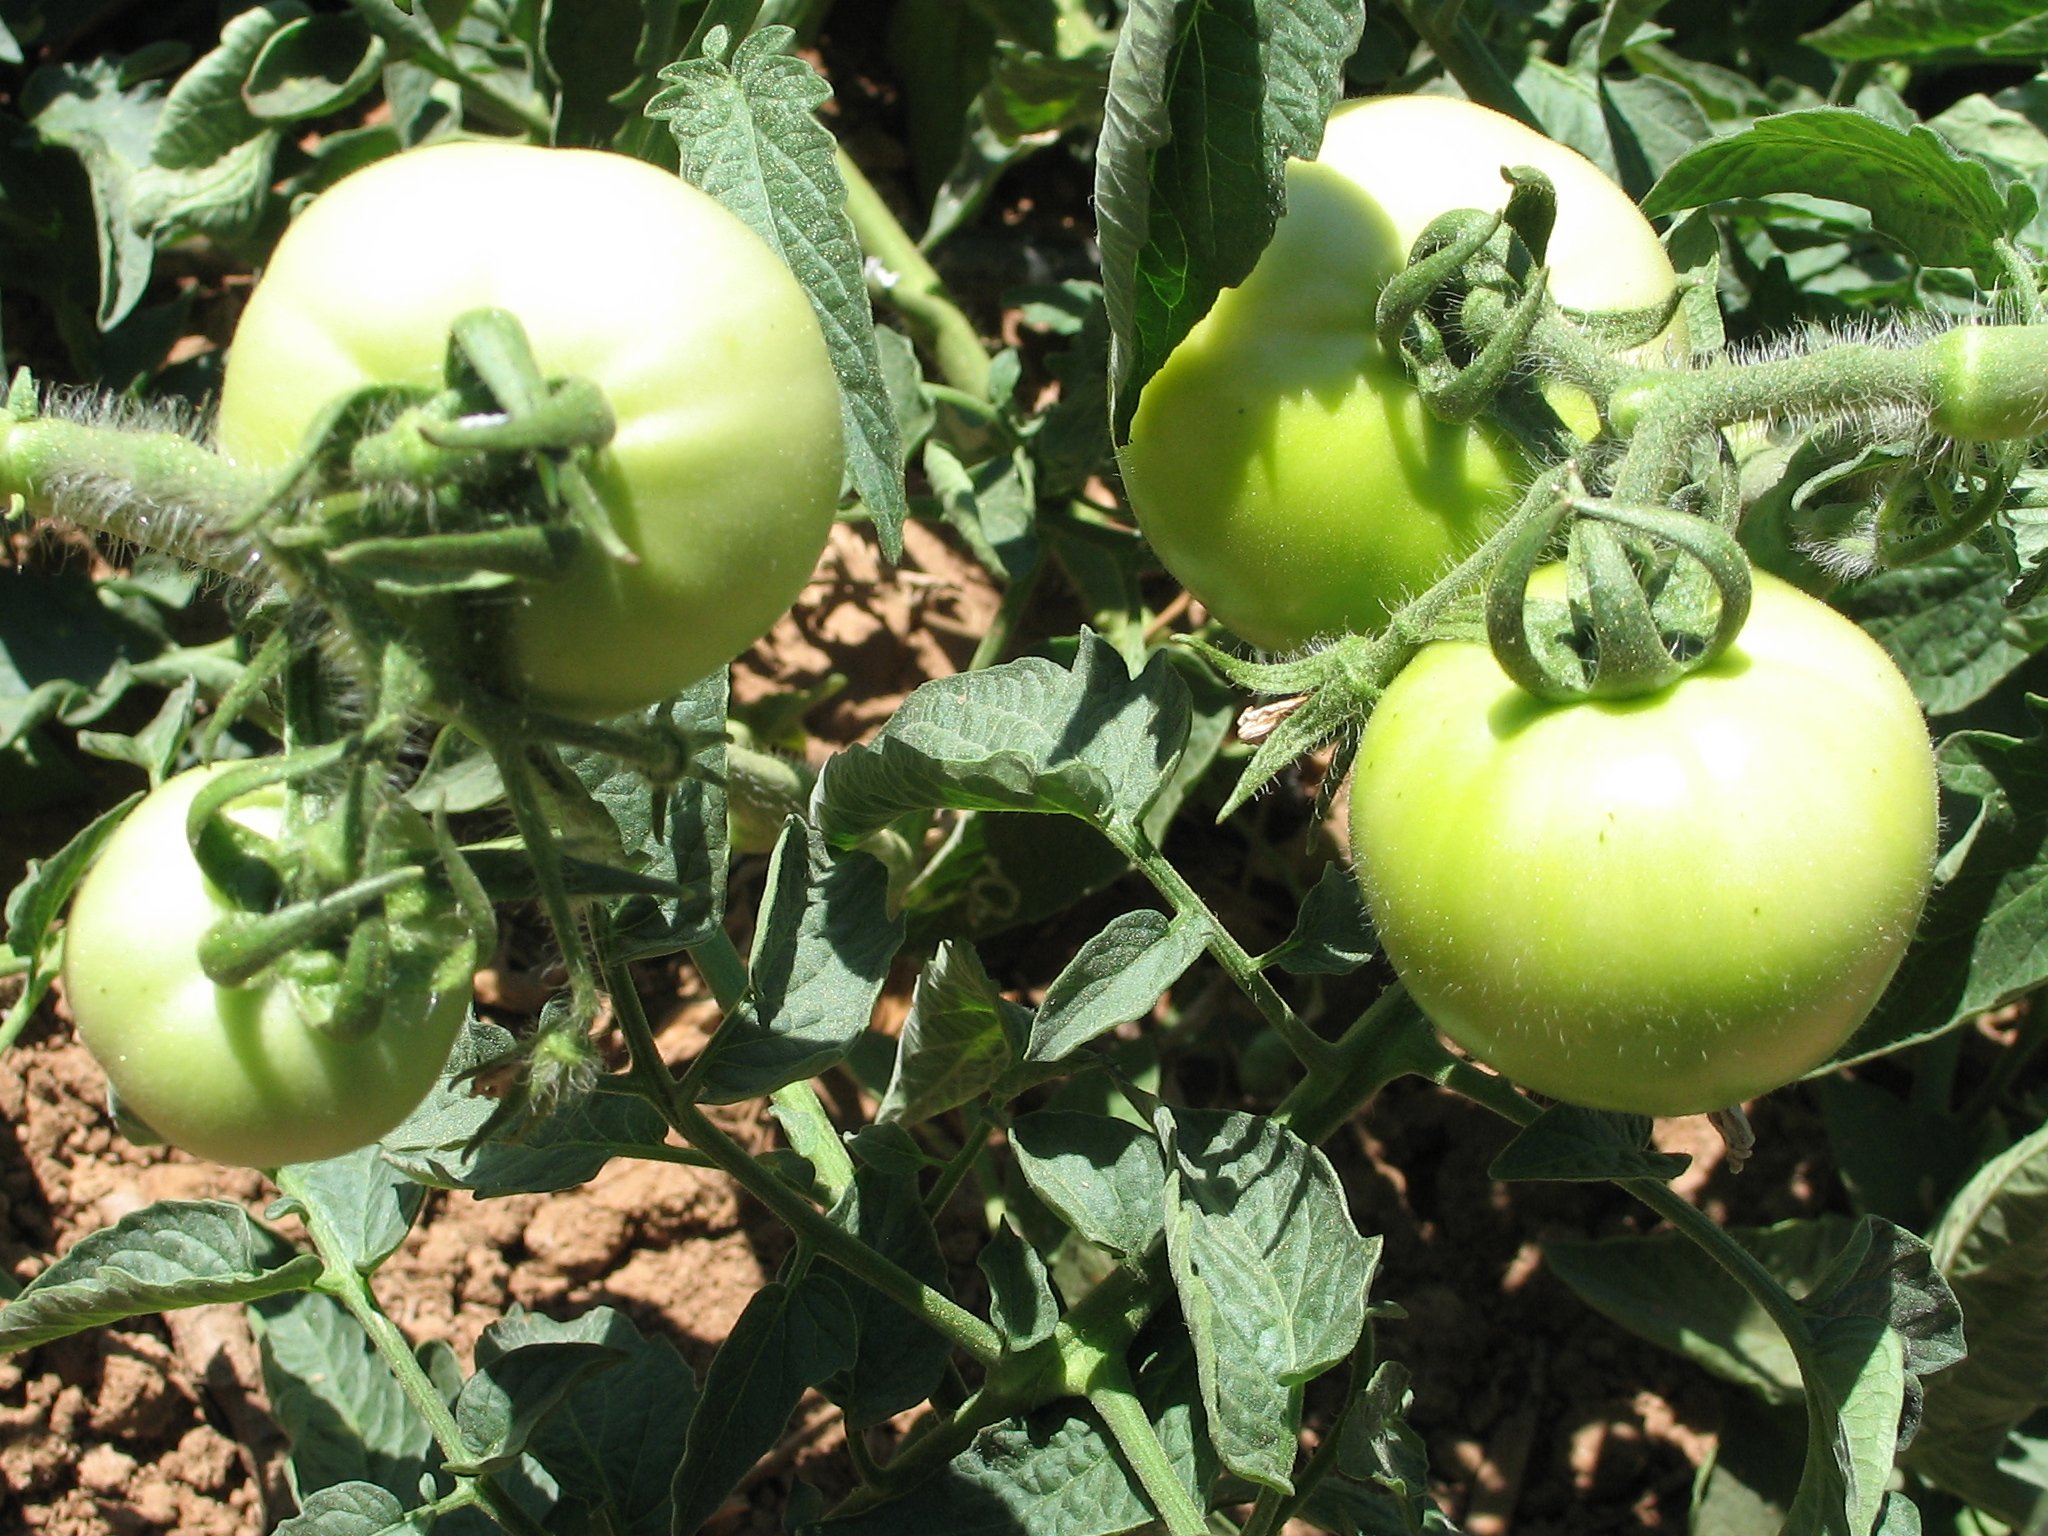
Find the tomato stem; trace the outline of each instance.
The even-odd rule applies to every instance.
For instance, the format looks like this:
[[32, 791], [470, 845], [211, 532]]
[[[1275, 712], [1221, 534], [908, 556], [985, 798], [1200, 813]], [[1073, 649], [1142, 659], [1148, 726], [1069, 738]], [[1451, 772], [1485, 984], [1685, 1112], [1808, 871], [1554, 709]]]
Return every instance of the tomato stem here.
[[1205, 1512], [1186, 1488], [1159, 1438], [1158, 1432], [1138, 1397], [1122, 1352], [1101, 1356], [1085, 1396], [1101, 1418], [1170, 1536], [1205, 1536], [1209, 1529]]

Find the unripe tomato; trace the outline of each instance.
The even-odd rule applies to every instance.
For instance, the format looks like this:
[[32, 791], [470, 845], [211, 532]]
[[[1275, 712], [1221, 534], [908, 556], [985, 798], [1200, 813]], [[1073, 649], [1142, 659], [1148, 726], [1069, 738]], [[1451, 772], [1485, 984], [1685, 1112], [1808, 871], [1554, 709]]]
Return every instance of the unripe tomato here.
[[[172, 1145], [213, 1161], [266, 1168], [335, 1156], [380, 1138], [416, 1107], [441, 1072], [470, 1005], [473, 945], [452, 897], [416, 882], [389, 897], [387, 910], [408, 919], [407, 942], [392, 952], [379, 1027], [360, 1039], [339, 1039], [318, 1027], [332, 1014], [332, 985], [272, 973], [245, 987], [220, 987], [203, 972], [196, 954], [201, 937], [230, 906], [194, 860], [185, 827], [191, 802], [217, 769], [184, 772], [144, 798], [103, 847], [72, 903], [65, 930], [64, 992], [81, 1039], [101, 1064], [123, 1104]], [[281, 826], [284, 791], [272, 785], [235, 801], [227, 815], [267, 837]], [[427, 848], [432, 838], [423, 821], [407, 840]]]
[[1734, 645], [1716, 661], [1656, 694], [1627, 700], [1545, 704], [1515, 686], [1481, 642], [1431, 643], [1395, 678], [1366, 724], [1350, 794], [1355, 869], [1385, 951], [1424, 1012], [1450, 1038], [1518, 1083], [1568, 1102], [1658, 1116], [1721, 1109], [1793, 1080], [1827, 1059], [1867, 1015], [1900, 962], [1927, 892], [1937, 841], [1936, 780], [1928, 732], [1907, 684], [1885, 653], [1847, 618], [1777, 579], [1757, 573], [1752, 611]]
[[452, 321], [470, 309], [502, 307], [522, 322], [543, 373], [582, 376], [601, 387], [619, 423], [616, 438], [597, 456], [596, 487], [637, 564], [625, 565], [587, 546], [565, 580], [525, 582], [510, 601], [496, 593], [473, 610], [489, 633], [473, 648], [498, 673], [487, 681], [534, 704], [579, 717], [608, 716], [649, 705], [717, 669], [768, 629], [810, 577], [834, 516], [844, 463], [838, 386], [807, 296], [775, 253], [713, 199], [656, 167], [614, 153], [460, 142], [405, 152], [353, 174], [315, 200], [284, 234], [241, 319], [229, 353], [218, 420], [219, 447], [241, 465], [269, 471], [291, 463], [324, 407], [372, 382], [439, 387]]
[[1142, 530], [1167, 568], [1237, 634], [1266, 649], [1294, 648], [1322, 635], [1379, 628], [1390, 611], [1478, 544], [1513, 504], [1525, 469], [1511, 438], [1490, 424], [1448, 425], [1426, 411], [1398, 358], [1386, 355], [1374, 335], [1377, 298], [1428, 223], [1450, 209], [1504, 207], [1503, 165], [1534, 165], [1555, 183], [1558, 213], [1549, 249], [1552, 294], [1565, 307], [1589, 311], [1643, 310], [1670, 300], [1676, 279], [1654, 231], [1624, 192], [1585, 159], [1500, 113], [1445, 97], [1392, 97], [1347, 104], [1331, 117], [1318, 160], [1287, 165], [1287, 211], [1249, 277], [1224, 293], [1144, 388], [1121, 460], [1125, 488]]

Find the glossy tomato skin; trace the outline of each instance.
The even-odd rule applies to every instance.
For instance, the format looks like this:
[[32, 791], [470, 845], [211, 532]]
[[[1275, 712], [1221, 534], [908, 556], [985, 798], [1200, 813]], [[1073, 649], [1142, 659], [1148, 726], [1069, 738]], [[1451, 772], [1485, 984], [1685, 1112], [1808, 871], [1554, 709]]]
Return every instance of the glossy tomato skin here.
[[[473, 946], [451, 900], [418, 892], [407, 898], [419, 920], [418, 947], [393, 957], [382, 1024], [363, 1039], [339, 1040], [314, 1027], [331, 1007], [322, 986], [269, 976], [245, 987], [219, 987], [199, 968], [197, 943], [227, 904], [193, 858], [184, 825], [192, 800], [217, 769], [198, 769], [176, 776], [144, 799], [104, 846], [75, 897], [65, 929], [64, 991], [80, 1037], [98, 1060], [123, 1103], [168, 1143], [215, 1162], [265, 1168], [334, 1156], [379, 1139], [418, 1105], [440, 1073], [469, 1009]], [[273, 786], [234, 802], [229, 815], [267, 836], [282, 824], [283, 791]], [[430, 836], [422, 822], [415, 831], [423, 846]]]
[[[1491, 425], [1447, 425], [1425, 410], [1400, 363], [1377, 344], [1374, 306], [1427, 223], [1452, 208], [1504, 206], [1503, 164], [1535, 165], [1553, 179], [1559, 198], [1551, 246], [1552, 292], [1561, 304], [1579, 310], [1642, 310], [1669, 301], [1676, 278], [1653, 230], [1624, 193], [1584, 158], [1498, 113], [1451, 97], [1389, 97], [1349, 104], [1332, 115], [1318, 160], [1287, 165], [1287, 210], [1250, 276], [1219, 299], [1144, 388], [1121, 461], [1125, 489], [1143, 531], [1163, 564], [1223, 622], [1253, 644], [1282, 651], [1330, 634], [1379, 628], [1393, 606], [1423, 589], [1481, 541], [1513, 504], [1526, 469], [1512, 440]], [[1576, 396], [1575, 429], [1596, 429], [1588, 401]]]
[[241, 465], [272, 471], [290, 463], [325, 406], [368, 383], [440, 386], [451, 321], [480, 306], [509, 309], [524, 325], [543, 373], [582, 376], [602, 388], [619, 423], [615, 440], [597, 456], [597, 488], [638, 565], [623, 565], [588, 547], [564, 581], [525, 583], [512, 600], [477, 605], [484, 630], [473, 650], [502, 674], [487, 680], [530, 704], [591, 719], [642, 708], [713, 672], [767, 630], [809, 579], [835, 513], [844, 462], [838, 386], [807, 296], [777, 256], [735, 217], [678, 177], [619, 154], [504, 144], [452, 143], [409, 151], [357, 171], [311, 203], [282, 237], [238, 325], [227, 361], [218, 422], [219, 447]]
[[1734, 646], [1717, 661], [1660, 693], [1635, 700], [1546, 705], [1512, 685], [1483, 643], [1429, 645], [1391, 684], [1365, 728], [1350, 795], [1355, 868], [1385, 951], [1423, 1010], [1452, 1040], [1522, 1085], [1572, 1103], [1659, 1116], [1722, 1109], [1795, 1079], [1826, 1060], [1868, 1014], [1902, 958], [1927, 890], [1937, 842], [1936, 781], [1928, 732], [1906, 682], [1875, 642], [1825, 604], [1759, 572], [1752, 612]]

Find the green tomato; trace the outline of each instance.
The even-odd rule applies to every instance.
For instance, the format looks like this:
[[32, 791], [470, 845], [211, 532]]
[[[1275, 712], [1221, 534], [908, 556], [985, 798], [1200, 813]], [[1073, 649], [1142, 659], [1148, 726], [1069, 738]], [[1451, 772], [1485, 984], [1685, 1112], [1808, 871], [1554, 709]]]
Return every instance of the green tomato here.
[[[470, 1005], [473, 945], [453, 899], [420, 881], [387, 898], [387, 914], [407, 920], [408, 941], [394, 946], [379, 1027], [360, 1039], [339, 1039], [318, 1027], [333, 1010], [333, 982], [272, 972], [248, 986], [222, 987], [203, 973], [197, 955], [200, 939], [230, 905], [196, 862], [186, 832], [186, 813], [216, 768], [180, 774], [144, 798], [103, 847], [73, 901], [65, 931], [64, 991], [80, 1037], [104, 1069], [123, 1106], [171, 1144], [216, 1162], [265, 1168], [334, 1156], [379, 1139], [417, 1106], [441, 1072]], [[235, 801], [226, 814], [257, 833], [273, 837], [282, 825], [284, 790], [272, 785]], [[429, 829], [410, 814], [404, 842], [430, 847]]]
[[[1549, 254], [1552, 293], [1561, 305], [1584, 311], [1640, 310], [1670, 301], [1676, 278], [1653, 230], [1624, 192], [1582, 157], [1497, 112], [1449, 97], [1392, 97], [1349, 104], [1331, 117], [1318, 160], [1287, 165], [1287, 209], [1250, 276], [1219, 299], [1144, 388], [1121, 460], [1125, 488], [1142, 530], [1163, 563], [1224, 625], [1267, 649], [1294, 649], [1322, 635], [1378, 629], [1401, 600], [1424, 589], [1490, 532], [1515, 501], [1526, 468], [1514, 442], [1491, 424], [1445, 424], [1424, 408], [1400, 360], [1382, 350], [1375, 336], [1376, 300], [1427, 224], [1450, 209], [1504, 207], [1503, 165], [1534, 165], [1556, 184], [1557, 216]], [[1583, 396], [1554, 404], [1587, 436], [1598, 426]]]
[[617, 437], [597, 456], [595, 485], [636, 564], [619, 563], [586, 546], [565, 580], [528, 583], [471, 609], [493, 685], [543, 708], [590, 719], [642, 708], [715, 671], [766, 631], [810, 578], [834, 517], [844, 464], [839, 391], [819, 326], [803, 290], [771, 248], [708, 196], [658, 168], [614, 153], [460, 142], [405, 152], [353, 174], [311, 203], [282, 238], [237, 327], [225, 372], [218, 423], [219, 448], [240, 465], [270, 472], [291, 464], [326, 406], [371, 383], [439, 387], [452, 322], [465, 311], [497, 306], [519, 318], [545, 374], [582, 376], [601, 387], [617, 419]]
[[1637, 699], [1548, 705], [1517, 689], [1480, 642], [1430, 644], [1390, 684], [1365, 728], [1352, 785], [1351, 828], [1357, 875], [1385, 951], [1424, 1012], [1451, 1039], [1514, 1080], [1555, 1098], [1599, 1108], [1666, 1116], [1724, 1108], [1795, 1079], [1826, 1060], [1868, 1014], [1899, 963], [1926, 895], [1937, 844], [1936, 780], [1928, 732], [1907, 684], [1885, 653], [1847, 618], [1761, 572], [1747, 624], [1725, 655], [1663, 691]]

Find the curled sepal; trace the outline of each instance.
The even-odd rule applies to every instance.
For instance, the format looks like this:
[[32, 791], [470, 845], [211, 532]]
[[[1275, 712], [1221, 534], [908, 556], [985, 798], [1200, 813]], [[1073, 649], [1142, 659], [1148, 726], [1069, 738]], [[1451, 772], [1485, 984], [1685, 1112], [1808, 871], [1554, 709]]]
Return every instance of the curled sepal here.
[[1510, 166], [1502, 168], [1502, 174], [1512, 190], [1502, 218], [1538, 264], [1546, 259], [1548, 242], [1555, 225], [1557, 202], [1555, 186], [1541, 170], [1528, 166]]
[[324, 945], [353, 929], [364, 912], [379, 905], [389, 894], [424, 877], [419, 866], [403, 866], [354, 882], [341, 889], [266, 912], [235, 912], [223, 916], [211, 925], [200, 942], [197, 955], [201, 968], [217, 986], [245, 987], [290, 955]]
[[292, 754], [255, 759], [224, 770], [209, 780], [193, 799], [187, 812], [186, 835], [201, 871], [230, 904], [248, 913], [267, 912], [283, 894], [285, 856], [270, 839], [223, 814], [233, 802], [270, 785], [325, 771], [347, 760], [359, 744], [352, 735], [327, 745]]
[[[1717, 658], [1737, 637], [1748, 615], [1752, 586], [1748, 561], [1731, 533], [1707, 518], [1663, 508], [1561, 498], [1547, 515], [1533, 519], [1503, 554], [1486, 599], [1487, 637], [1503, 670], [1524, 690], [1552, 702], [1633, 697], [1658, 690]], [[1575, 520], [1570, 536], [1569, 603], [1530, 594], [1530, 582], [1568, 517]], [[1676, 561], [1656, 554], [1659, 545], [1683, 557]]]
[[1470, 261], [1484, 250], [1502, 224], [1501, 215], [1474, 210], [1453, 210], [1431, 222], [1416, 241], [1409, 265], [1387, 282], [1377, 303], [1375, 319], [1377, 337], [1384, 351], [1393, 356], [1405, 356], [1407, 330], [1442, 293], [1454, 284]]
[[1473, 360], [1440, 382], [1418, 380], [1419, 392], [1426, 406], [1441, 419], [1456, 423], [1469, 422], [1486, 410], [1515, 375], [1526, 346], [1548, 302], [1548, 268], [1537, 268], [1519, 301], [1506, 313]]

